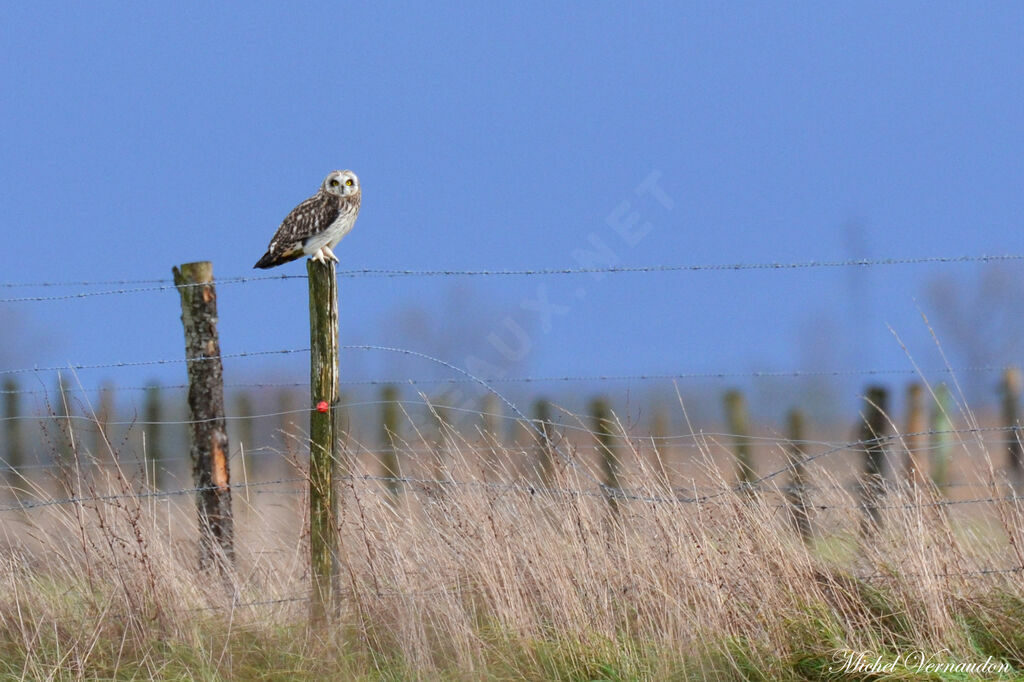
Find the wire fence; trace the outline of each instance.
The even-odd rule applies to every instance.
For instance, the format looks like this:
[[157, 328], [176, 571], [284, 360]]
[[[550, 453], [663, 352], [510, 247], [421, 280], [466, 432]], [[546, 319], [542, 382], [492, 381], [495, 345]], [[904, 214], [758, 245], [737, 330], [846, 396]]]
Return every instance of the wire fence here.
[[[878, 267], [908, 265], [1011, 262], [1024, 260], [1024, 254], [973, 255], [776, 262], [749, 262], [714, 264], [668, 264], [624, 266], [500, 269], [354, 269], [337, 271], [338, 277], [425, 277], [594, 275], [636, 273], [644, 274], [684, 272], [787, 271], [793, 270]], [[999, 372], [1002, 366], [978, 366], [923, 368], [792, 369], [743, 372], [723, 371], [575, 375], [474, 377], [461, 375], [441, 377], [406, 377], [391, 379], [347, 379], [342, 382], [345, 386], [473, 384], [533, 384], [579, 382], [613, 382], [902, 376], [941, 376]], [[0, 282], [0, 289], [54, 288], [116, 286], [122, 288], [52, 295], [5, 298], [0, 303], [29, 303], [168, 291], [207, 284], [177, 284], [166, 278], [64, 281]], [[0, 376], [35, 375], [49, 373], [185, 364], [210, 360], [206, 357], [192, 358], [169, 358], [91, 362], [71, 362], [60, 366], [28, 367], [0, 369]], [[304, 274], [288, 275], [234, 276], [216, 280], [215, 285], [239, 285], [307, 279]], [[308, 353], [309, 348], [285, 348], [224, 353], [217, 357], [226, 360]], [[301, 382], [251, 382], [226, 385], [230, 388], [282, 388], [307, 386]], [[365, 345], [349, 345], [342, 350], [385, 350], [421, 357], [416, 351]], [[44, 390], [5, 387], [0, 395], [46, 395]], [[114, 390], [110, 387], [69, 387], [69, 392]], [[130, 391], [148, 390], [147, 386], [124, 386], [115, 390]], [[166, 388], [184, 389], [185, 385], [177, 384]]]
[[[369, 277], [486, 277], [571, 275], [688, 272], [710, 272], [763, 270], [776, 271], [940, 264], [1014, 262], [1024, 260], [1024, 254], [966, 255], [796, 261], [746, 262], [707, 264], [664, 264], [629, 266], [571, 267], [500, 269], [372, 269], [337, 269], [337, 276], [346, 278]], [[133, 279], [21, 282], [0, 282], [0, 288], [52, 288], [82, 286], [109, 286], [152, 285], [131, 289], [120, 289], [102, 292], [84, 292], [82, 296], [111, 295], [165, 291], [178, 288], [170, 278], [152, 278], [148, 279]], [[306, 279], [306, 275], [264, 275], [260, 276], [233, 276], [217, 280], [216, 284], [242, 284], [265, 281]], [[0, 300], [4, 303], [43, 300], [65, 300], [76, 296], [51, 297]]]
[[[795, 489], [789, 484], [770, 487], [764, 485], [783, 473], [792, 472], [795, 465], [805, 465], [825, 456], [845, 451], [861, 454], [876, 441], [855, 441], [833, 447], [820, 454], [808, 457], [750, 482], [704, 489], [715, 491], [700, 495], [685, 495], [681, 489], [674, 495], [644, 493], [622, 487], [601, 484], [585, 487], [554, 486], [524, 481], [497, 482], [477, 479], [438, 478], [368, 474], [338, 476], [339, 484], [370, 483], [393, 484], [413, 489], [452, 490], [481, 490], [519, 494], [534, 499], [550, 497], [612, 499], [620, 501], [680, 505], [720, 504], [733, 505], [738, 498], [748, 502], [750, 493], [789, 494]], [[191, 486], [168, 490], [157, 490], [25, 500], [0, 508], [0, 513], [29, 511], [37, 508], [123, 500], [165, 498], [221, 490], [223, 486]], [[878, 501], [871, 504], [873, 508], [891, 510], [921, 509], [986, 504], [1016, 503], [1024, 499], [1024, 495], [1008, 494], [962, 499], [923, 499], [915, 502], [891, 504]], [[286, 484], [308, 483], [306, 476], [291, 476], [256, 482], [234, 482], [225, 487], [235, 490], [261, 489]], [[934, 486], [940, 489], [945, 487], [986, 488], [994, 491], [1011, 484], [993, 478], [987, 482], [960, 482]], [[29, 469], [47, 468], [67, 470], [72, 467], [81, 472], [82, 462], [54, 462], [26, 467], [6, 468], [7, 474]], [[821, 504], [806, 500], [802, 505], [815, 511], [836, 510], [863, 510], [864, 504]], [[804, 492], [825, 489], [859, 492], [862, 488], [855, 483], [850, 485], [811, 486], [801, 487]], [[1004, 431], [1008, 429], [954, 429], [944, 434], [976, 434], [987, 431]], [[766, 505], [770, 510], [793, 507], [790, 503]], [[286, 491], [290, 494], [304, 494], [305, 489], [301, 487]], [[899, 490], [899, 481], [890, 481], [894, 492]], [[158, 461], [184, 461], [184, 458], [166, 458]], [[20, 497], [25, 492], [8, 487]], [[149, 460], [138, 464], [152, 465], [157, 461]], [[879, 442], [897, 440], [896, 435]], [[936, 432], [924, 432], [919, 435], [935, 435]], [[95, 465], [105, 464], [94, 460]]]
[[[1018, 510], [1023, 498], [1009, 482], [990, 473], [987, 480], [933, 482], [921, 488], [922, 494], [909, 498], [902, 483], [891, 481], [870, 499], [863, 498], [866, 482], [804, 484], [790, 480], [797, 469], [843, 453], [861, 456], [874, 447], [886, 447], [890, 457], [948, 452], [950, 444], [988, 436], [986, 445], [1009, 449], [1020, 444], [1020, 425], [934, 428], [849, 440], [790, 438], [713, 431], [668, 435], [618, 432], [612, 436], [615, 445], [635, 453], [644, 444], [689, 448], [696, 453], [707, 453], [710, 442], [746, 443], [781, 450], [796, 448], [802, 453], [779, 468], [734, 485], [642, 488], [603, 483], [584, 460], [609, 449], [602, 431], [582, 425], [590, 416], [567, 415], [566, 421], [529, 419], [502, 395], [494, 392], [515, 414], [436, 404], [426, 400], [363, 400], [342, 402], [333, 409], [383, 408], [442, 410], [481, 419], [500, 420], [529, 425], [534, 439], [529, 444], [492, 444], [505, 455], [532, 457], [545, 445], [565, 458], [576, 484], [538, 483], [524, 477], [501, 481], [480, 478], [354, 473], [339, 477], [339, 485], [382, 497], [389, 488], [400, 488], [407, 496], [468, 494], [474, 491], [537, 502], [564, 499], [592, 499], [628, 505], [667, 505], [691, 508], [756, 504], [768, 512], [794, 510], [793, 493], [803, 496], [798, 506], [804, 513], [933, 510], [956, 508], [1006, 507]], [[476, 377], [446, 361], [409, 349], [366, 344], [341, 346], [341, 350], [386, 352], [426, 359], [455, 375], [441, 378], [352, 379], [341, 383], [348, 386], [478, 384], [492, 391], [495, 384], [543, 384], [577, 382], [611, 382], [903, 376], [955, 376], [959, 374], [1002, 372], [1004, 367], [979, 365], [925, 369], [913, 368], [803, 369], [789, 371], [699, 372]], [[1023, 261], [1022, 254], [788, 262], [511, 269], [445, 269], [429, 270], [361, 269], [336, 271], [342, 278], [517, 277], [800, 270]], [[226, 488], [222, 486], [191, 486], [47, 496], [41, 486], [17, 487], [13, 482], [3, 490], [14, 501], [0, 508], [0, 514], [25, 514], [36, 510], [114, 504], [132, 500], [167, 500]], [[175, 291], [182, 287], [167, 279], [126, 279], [66, 282], [0, 283], [0, 289], [105, 289], [0, 298], [2, 304], [46, 303]], [[0, 369], [0, 376], [13, 377], [79, 371], [167, 365], [306, 354], [309, 347], [236, 352], [197, 358], [162, 358]], [[0, 423], [35, 421], [62, 426], [88, 424], [97, 428], [181, 426], [215, 420], [144, 418], [126, 420], [51, 413], [35, 415], [4, 415]], [[227, 490], [302, 497], [308, 493], [308, 478], [303, 474], [227, 484]], [[978, 578], [1013, 575], [1024, 571], [1022, 565], [951, 572], [852, 574], [857, 580], [880, 581], [909, 578]], [[77, 469], [77, 475], [99, 460], [56, 460], [0, 467], [0, 474], [25, 478], [29, 472]], [[399, 451], [425, 459], [449, 444], [397, 445], [394, 441], [379, 448], [356, 446], [353, 453], [376, 458]], [[311, 407], [228, 415], [224, 419], [231, 424], [308, 415]], [[251, 608], [309, 602], [305, 593], [188, 610]], [[227, 277], [213, 284], [231, 286], [306, 279], [305, 275]], [[154, 390], [154, 386], [87, 387], [80, 385], [60, 388], [61, 395]], [[307, 382], [253, 382], [225, 384], [233, 389], [304, 388]], [[377, 596], [402, 597], [465, 592], [465, 587], [427, 591], [377, 590]], [[186, 457], [141, 457], [134, 462], [149, 467], [189, 461]], [[44, 389], [5, 386], [0, 395], [53, 396]], [[986, 489], [989, 493], [956, 499], [944, 497], [941, 491]], [[280, 450], [255, 448], [246, 455], [281, 456]], [[187, 384], [159, 385], [162, 389], [186, 390]], [[914, 439], [927, 439], [927, 444], [906, 445]]]
[[[532, 384], [678, 381], [707, 379], [720, 380], [897, 376], [914, 377], [943, 376], [983, 373], [996, 373], [1006, 371], [1003, 365], [922, 368], [882, 368], [729, 372], [694, 372], [635, 374], [608, 374], [482, 377], [487, 384]], [[205, 357], [188, 360], [173, 358], [87, 365], [71, 363], [65, 366], [36, 367], [0, 370], [0, 375], [30, 374], [157, 365], [170, 365], [214, 359]], [[475, 384], [476, 380], [460, 377], [438, 377], [400, 378], [396, 377], [387, 379], [340, 379], [341, 386], [426, 386]], [[137, 392], [157, 388], [171, 390], [187, 390], [188, 384], [170, 384], [152, 383], [148, 385], [111, 385], [90, 386], [68, 385], [63, 390], [69, 393]], [[229, 382], [224, 384], [224, 388], [241, 389], [308, 388], [309, 382]], [[216, 356], [222, 359], [231, 359], [307, 353], [307, 348], [239, 352]], [[51, 392], [44, 389], [0, 389], [0, 395], [46, 395]], [[347, 350], [366, 349], [363, 347], [351, 347]]]

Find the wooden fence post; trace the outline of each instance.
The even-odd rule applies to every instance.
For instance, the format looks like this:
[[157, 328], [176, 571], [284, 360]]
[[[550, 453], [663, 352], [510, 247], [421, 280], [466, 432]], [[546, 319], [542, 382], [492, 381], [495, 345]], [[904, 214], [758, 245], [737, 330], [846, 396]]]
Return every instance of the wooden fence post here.
[[881, 523], [881, 510], [878, 505], [884, 491], [885, 438], [888, 430], [888, 423], [886, 415], [887, 399], [887, 390], [880, 386], [870, 386], [866, 392], [860, 432], [860, 440], [864, 448], [865, 458], [864, 470], [861, 485], [862, 503], [865, 513], [863, 529], [866, 535], [872, 532]]
[[737, 460], [738, 478], [741, 485], [751, 484], [756, 478], [751, 451], [749, 417], [743, 395], [739, 390], [729, 390], [725, 395], [724, 399], [729, 433], [732, 433], [734, 454]]
[[7, 377], [3, 385], [4, 396], [5, 436], [5, 464], [10, 468], [13, 479], [24, 462], [24, 453], [21, 439], [20, 410], [20, 400], [19, 385], [13, 377]]
[[307, 262], [309, 294], [311, 361], [310, 463], [309, 468], [310, 490], [310, 554], [313, 589], [311, 615], [313, 622], [322, 622], [333, 607], [337, 594], [337, 578], [339, 569], [337, 520], [338, 504], [335, 481], [337, 468], [339, 440], [335, 433], [335, 413], [339, 400], [338, 337], [338, 301], [336, 272], [333, 263], [318, 262], [311, 259]]
[[96, 428], [94, 446], [94, 455], [99, 459], [109, 462], [115, 457], [111, 429], [109, 422], [114, 419], [114, 405], [115, 389], [109, 382], [105, 382], [100, 388], [96, 413]]
[[671, 451], [670, 440], [668, 440], [670, 424], [669, 416], [660, 401], [653, 405], [653, 411], [650, 423], [651, 437], [653, 453], [659, 472], [665, 472], [665, 460]]
[[502, 432], [503, 426], [502, 404], [493, 393], [487, 392], [481, 402], [482, 420], [481, 427], [484, 437], [485, 445], [491, 458], [492, 464], [496, 461], [504, 440]]
[[925, 450], [927, 443], [927, 420], [924, 397], [924, 388], [922, 384], [917, 382], [913, 382], [908, 385], [906, 395], [906, 414], [904, 442], [906, 449], [903, 474], [909, 483], [917, 485], [921, 484], [925, 481], [926, 469], [926, 457]]
[[1020, 400], [1022, 380], [1020, 369], [1011, 366], [1004, 371], [1002, 384], [1003, 424], [1010, 429], [1007, 433], [1008, 447], [1007, 445], [1008, 467], [1014, 486], [1020, 488], [1024, 475], [1024, 449], [1021, 441], [1022, 435], [1020, 425]]
[[930, 465], [929, 470], [932, 483], [943, 490], [948, 482], [948, 472], [953, 440], [952, 435], [953, 425], [950, 412], [952, 405], [952, 396], [949, 388], [944, 382], [935, 387], [935, 403], [932, 410], [931, 423]]
[[[452, 418], [453, 416], [448, 404], [448, 395], [445, 394], [431, 398], [429, 408], [432, 412], [433, 426], [435, 432], [431, 452], [431, 476], [436, 480], [442, 480], [448, 475], [449, 467], [448, 459], [449, 451], [449, 439], [447, 433], [449, 429], [454, 429]], [[490, 462], [490, 457], [486, 453], [480, 462]]]
[[180, 293], [189, 384], [188, 401], [190, 452], [197, 495], [200, 536], [199, 567], [204, 571], [215, 565], [222, 571], [226, 568], [223, 562], [234, 563], [233, 524], [228, 456], [229, 448], [225, 419], [222, 363], [217, 330], [217, 309], [212, 264], [206, 261], [184, 264], [171, 270]]
[[57, 455], [61, 463], [69, 463], [73, 450], [74, 434], [72, 422], [70, 417], [71, 411], [69, 390], [62, 374], [58, 372], [58, 379], [56, 387], [55, 421], [56, 427], [55, 431]]
[[387, 479], [386, 486], [390, 492], [393, 503], [398, 503], [401, 484], [396, 479], [402, 476], [398, 460], [395, 440], [398, 436], [399, 424], [399, 393], [397, 387], [388, 384], [381, 389], [381, 436], [380, 440], [381, 450], [380, 454], [381, 476]]
[[537, 467], [542, 485], [551, 486], [554, 481], [554, 449], [552, 439], [552, 430], [550, 404], [546, 399], [540, 398], [534, 402], [534, 420], [540, 433], [536, 436], [537, 448]]
[[787, 416], [787, 457], [792, 468], [791, 486], [788, 496], [792, 510], [794, 522], [802, 539], [807, 543], [811, 538], [806, 491], [805, 467], [804, 460], [806, 456], [802, 446], [805, 436], [805, 420], [803, 412], [797, 409], [792, 409]]
[[145, 441], [145, 460], [147, 464], [147, 477], [152, 476], [152, 484], [155, 490], [163, 489], [164, 477], [162, 471], [166, 464], [163, 460], [163, 450], [162, 446], [163, 432], [161, 421], [163, 412], [161, 390], [159, 382], [153, 381], [146, 386], [143, 414]]
[[603, 398], [595, 398], [591, 403], [590, 408], [593, 430], [598, 443], [598, 448], [601, 458], [602, 482], [605, 487], [609, 502], [612, 511], [618, 511], [617, 496], [622, 493], [619, 489], [618, 464], [614, 443], [614, 433], [615, 425], [608, 402]]

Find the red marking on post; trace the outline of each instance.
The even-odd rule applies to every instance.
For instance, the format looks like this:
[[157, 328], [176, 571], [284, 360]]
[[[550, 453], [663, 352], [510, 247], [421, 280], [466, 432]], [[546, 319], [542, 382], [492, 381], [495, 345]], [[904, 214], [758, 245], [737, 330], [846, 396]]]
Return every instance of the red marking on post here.
[[316, 410], [321, 413], [327, 413], [329, 409], [329, 404], [325, 401], [320, 401], [317, 405]]

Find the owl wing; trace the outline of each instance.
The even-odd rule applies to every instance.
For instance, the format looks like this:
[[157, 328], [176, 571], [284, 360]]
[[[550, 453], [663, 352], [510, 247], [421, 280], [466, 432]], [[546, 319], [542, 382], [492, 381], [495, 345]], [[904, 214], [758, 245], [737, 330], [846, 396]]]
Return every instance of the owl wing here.
[[336, 202], [318, 193], [296, 206], [285, 218], [271, 240], [263, 257], [255, 264], [254, 268], [270, 268], [298, 258], [303, 255], [303, 245], [311, 237], [327, 229], [337, 219], [340, 209]]

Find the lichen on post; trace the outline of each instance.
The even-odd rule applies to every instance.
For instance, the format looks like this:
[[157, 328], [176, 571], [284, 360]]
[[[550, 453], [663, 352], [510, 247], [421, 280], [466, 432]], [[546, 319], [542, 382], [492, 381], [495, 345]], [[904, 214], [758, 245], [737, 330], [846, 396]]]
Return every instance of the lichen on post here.
[[223, 561], [234, 563], [233, 522], [228, 457], [229, 450], [224, 407], [223, 372], [217, 327], [217, 309], [212, 264], [206, 261], [184, 264], [173, 269], [174, 281], [180, 292], [189, 384], [188, 395], [190, 454], [197, 494], [200, 534], [200, 569], [205, 570], [215, 564], [224, 569]]
[[307, 262], [309, 292], [311, 369], [310, 452], [309, 482], [310, 498], [310, 555], [313, 589], [310, 618], [316, 623], [324, 621], [337, 596], [338, 554], [338, 539], [335, 525], [337, 517], [336, 471], [339, 458], [339, 439], [337, 414], [339, 399], [337, 278], [333, 264], [311, 260]]

